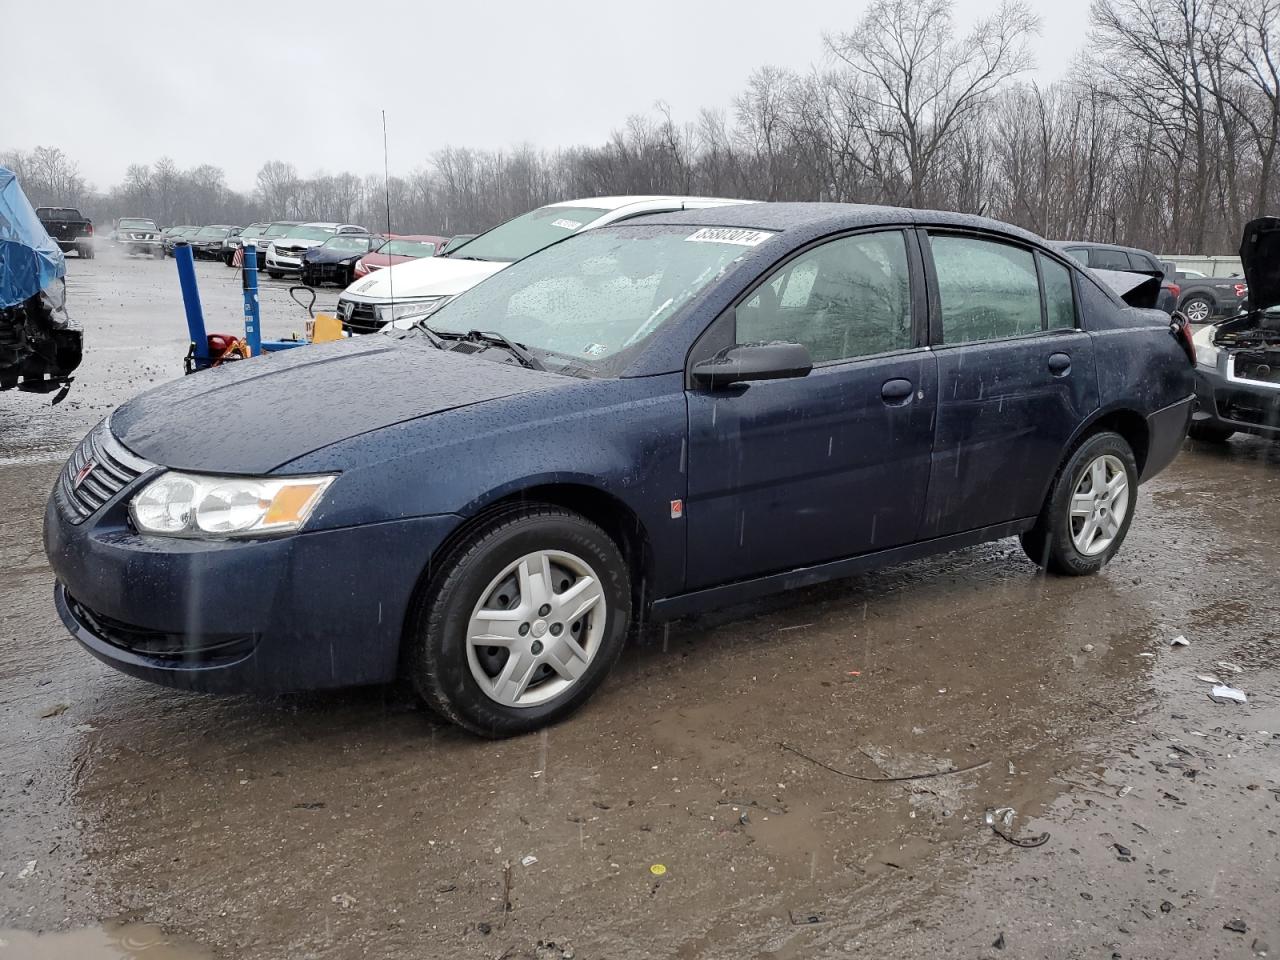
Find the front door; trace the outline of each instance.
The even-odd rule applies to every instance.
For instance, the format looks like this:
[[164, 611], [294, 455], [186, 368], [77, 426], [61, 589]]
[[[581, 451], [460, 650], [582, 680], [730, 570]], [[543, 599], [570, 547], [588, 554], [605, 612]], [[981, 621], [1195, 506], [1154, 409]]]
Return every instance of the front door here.
[[933, 339], [939, 367], [939, 399], [932, 473], [921, 539], [925, 539], [1033, 517], [1040, 513], [1049, 484], [1065, 455], [1070, 438], [1099, 403], [1092, 338], [1078, 328], [1071, 271], [1053, 258], [1019, 245], [981, 237], [936, 233], [929, 237], [933, 283]]
[[794, 341], [807, 346], [815, 365], [804, 378], [757, 382], [713, 390], [691, 389], [688, 394], [689, 440], [686, 516], [688, 546], [687, 589], [691, 590], [895, 546], [917, 538], [929, 476], [937, 382], [935, 358], [924, 345], [924, 311], [913, 308], [913, 267], [907, 244], [916, 240], [902, 231], [884, 230], [832, 239], [792, 257], [768, 276], [723, 322], [733, 325], [728, 342]]

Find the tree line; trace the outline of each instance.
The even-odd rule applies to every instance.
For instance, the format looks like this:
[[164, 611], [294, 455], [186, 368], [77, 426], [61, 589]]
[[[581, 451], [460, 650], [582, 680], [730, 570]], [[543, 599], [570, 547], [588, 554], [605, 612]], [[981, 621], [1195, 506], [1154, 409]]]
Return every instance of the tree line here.
[[1025, 79], [1034, 64], [1027, 44], [1040, 25], [1022, 0], [1007, 0], [964, 33], [955, 26], [952, 0], [875, 0], [852, 30], [824, 35], [824, 57], [806, 71], [759, 67], [729, 108], [704, 108], [693, 122], [677, 123], [664, 102], [647, 115], [629, 117], [603, 144], [547, 150], [526, 145], [505, 150], [441, 149], [408, 175], [301, 174], [292, 163], [272, 159], [260, 168], [251, 194], [231, 190], [220, 167], [205, 164], [183, 171], [170, 158], [130, 166], [122, 183], [100, 193], [84, 181], [74, 161], [52, 146], [0, 154], [0, 161], [15, 169], [34, 203], [78, 205], [100, 221], [124, 215], [150, 216], [162, 223], [245, 223], [260, 219], [325, 219], [387, 227], [397, 233], [474, 233], [547, 202], [606, 194], [675, 193], [763, 199], [882, 203], [975, 212], [1023, 226], [1048, 238], [1117, 242], [1169, 253], [1234, 252], [1246, 221], [1259, 214], [1280, 214], [1280, 0], [1092, 0], [1089, 40], [1066, 77], [1044, 86]]

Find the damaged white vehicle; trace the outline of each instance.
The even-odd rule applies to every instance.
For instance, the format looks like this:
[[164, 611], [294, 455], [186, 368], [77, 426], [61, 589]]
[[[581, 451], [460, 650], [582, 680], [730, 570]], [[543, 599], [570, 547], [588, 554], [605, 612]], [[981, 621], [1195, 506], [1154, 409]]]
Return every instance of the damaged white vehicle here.
[[1245, 433], [1280, 441], [1280, 217], [1265, 217], [1250, 222], [1245, 228], [1240, 254], [1250, 295], [1243, 313], [1203, 328], [1193, 338], [1197, 355], [1196, 378], [1197, 405], [1188, 434], [1194, 439], [1210, 442], [1223, 442], [1236, 433]]

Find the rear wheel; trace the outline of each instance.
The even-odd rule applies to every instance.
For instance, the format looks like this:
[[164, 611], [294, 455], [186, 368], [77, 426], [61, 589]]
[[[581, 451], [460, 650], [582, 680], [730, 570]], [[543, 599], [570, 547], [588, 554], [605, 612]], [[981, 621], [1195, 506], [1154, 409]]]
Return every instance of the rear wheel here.
[[271, 270], [267, 271], [269, 277], [273, 279], [280, 279], [283, 277], [283, 273], [279, 271]]
[[592, 522], [563, 508], [547, 505], [514, 508], [480, 525], [448, 553], [413, 614], [407, 640], [409, 672], [416, 689], [432, 709], [482, 736], [503, 737], [533, 730], [561, 719], [580, 707], [601, 683], [622, 650], [629, 619], [631, 593], [628, 568], [613, 540]]
[[1136, 461], [1129, 443], [1119, 434], [1108, 431], [1091, 435], [1072, 453], [1056, 478], [1035, 528], [1021, 535], [1021, 543], [1029, 558], [1052, 572], [1075, 576], [1097, 573], [1111, 559], [1125, 539], [1133, 518], [1138, 480]]
[[85, 259], [93, 259], [95, 255], [95, 250], [91, 244], [83, 244], [77, 247], [80, 258]]
[[1213, 312], [1213, 305], [1211, 301], [1202, 295], [1194, 295], [1183, 301], [1181, 309], [1188, 321], [1194, 324], [1202, 324], [1208, 322]]

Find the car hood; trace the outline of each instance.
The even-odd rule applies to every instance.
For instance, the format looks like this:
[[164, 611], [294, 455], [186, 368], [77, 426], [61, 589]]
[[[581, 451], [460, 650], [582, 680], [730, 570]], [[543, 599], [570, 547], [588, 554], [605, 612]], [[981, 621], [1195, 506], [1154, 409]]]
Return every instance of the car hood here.
[[326, 250], [318, 248], [312, 248], [304, 252], [304, 258], [313, 263], [337, 263], [349, 260], [355, 260], [365, 255], [358, 252]]
[[329, 344], [305, 346], [204, 371], [144, 393], [117, 409], [109, 421], [115, 437], [134, 453], [163, 466], [201, 472], [261, 475], [330, 444], [404, 421], [517, 394], [555, 387], [572, 378], [434, 349], [423, 338], [352, 338]]
[[426, 257], [395, 265], [360, 279], [349, 286], [342, 296], [358, 301], [389, 302], [393, 289], [396, 301], [431, 296], [455, 296], [508, 266], [506, 262], [464, 260], [445, 257]]
[[1240, 256], [1249, 293], [1249, 304], [1252, 309], [1265, 309], [1280, 305], [1280, 217], [1264, 217], [1253, 220], [1246, 225], [1240, 249]]

